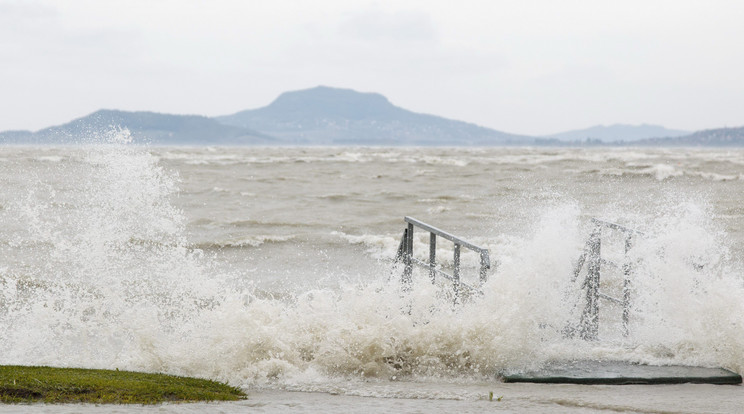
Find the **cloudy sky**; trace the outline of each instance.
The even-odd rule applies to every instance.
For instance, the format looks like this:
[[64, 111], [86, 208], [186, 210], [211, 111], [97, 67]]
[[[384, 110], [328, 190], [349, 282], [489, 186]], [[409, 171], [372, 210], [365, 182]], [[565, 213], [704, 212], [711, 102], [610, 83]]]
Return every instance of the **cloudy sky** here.
[[744, 125], [744, 1], [483, 0], [434, 1], [272, 0], [266, 1], [118, 0], [0, 0], [0, 129], [37, 129], [66, 122], [102, 108], [216, 116], [267, 105], [282, 92], [324, 85], [385, 94], [395, 106], [470, 122], [508, 132], [539, 135], [609, 123], [649, 123], [687, 130]]

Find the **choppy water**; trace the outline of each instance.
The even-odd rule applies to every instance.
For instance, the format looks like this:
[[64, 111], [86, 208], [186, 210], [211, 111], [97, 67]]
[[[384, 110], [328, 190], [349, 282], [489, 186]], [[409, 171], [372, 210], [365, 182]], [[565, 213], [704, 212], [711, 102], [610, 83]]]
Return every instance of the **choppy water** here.
[[[570, 412], [578, 410], [730, 412], [744, 404], [742, 387], [614, 387], [505, 385], [496, 379], [500, 371], [533, 367], [546, 360], [591, 357], [643, 362], [721, 366], [744, 373], [744, 282], [740, 257], [744, 247], [744, 150], [642, 149], [446, 148], [156, 148], [129, 146], [121, 137], [102, 144], [60, 148], [0, 147], [0, 328], [0, 363], [95, 367], [166, 372], [219, 379], [246, 388], [253, 397], [246, 403], [219, 406], [219, 410], [260, 409], [279, 412], [288, 405], [304, 411], [392, 410], [440, 412], [494, 409]], [[571, 283], [572, 268], [588, 235], [590, 217], [599, 217], [645, 231], [648, 237], [636, 243], [630, 254], [639, 271], [634, 277], [630, 337], [619, 335], [619, 309], [603, 304], [601, 342], [591, 343], [565, 338], [561, 330], [576, 317], [580, 282]], [[431, 285], [426, 275], [417, 275], [412, 293], [401, 292], [398, 271], [392, 264], [407, 214], [488, 247], [495, 263], [481, 296], [454, 307], [447, 286]], [[463, 254], [465, 279], [475, 283], [477, 257]], [[484, 400], [488, 389], [506, 395], [501, 406]], [[622, 253], [610, 237], [603, 248], [610, 257]], [[428, 241], [421, 233], [415, 247], [423, 258]], [[444, 243], [439, 256], [448, 261], [452, 252]], [[618, 289], [610, 274], [605, 289]]]

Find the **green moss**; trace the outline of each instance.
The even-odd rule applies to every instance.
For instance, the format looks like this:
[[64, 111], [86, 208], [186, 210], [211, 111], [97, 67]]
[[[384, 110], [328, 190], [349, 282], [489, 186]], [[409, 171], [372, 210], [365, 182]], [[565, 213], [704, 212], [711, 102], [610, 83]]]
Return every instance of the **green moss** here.
[[221, 401], [232, 401], [246, 398], [245, 394], [238, 388], [214, 381], [201, 379], [155, 374], [121, 371], [19, 366], [0, 366], [0, 403], [27, 403], [32, 402], [55, 403], [74, 403], [151, 404], [166, 402]]

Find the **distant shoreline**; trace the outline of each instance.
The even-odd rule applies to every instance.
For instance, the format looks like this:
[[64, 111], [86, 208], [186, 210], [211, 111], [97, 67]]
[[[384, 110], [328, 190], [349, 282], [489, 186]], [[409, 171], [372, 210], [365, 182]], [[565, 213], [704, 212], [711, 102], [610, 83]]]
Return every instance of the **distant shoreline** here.
[[296, 144], [254, 145], [219, 144], [163, 143], [133, 142], [126, 144], [121, 144], [86, 142], [88, 143], [0, 143], [0, 147], [27, 148], [82, 148], [99, 145], [123, 145], [147, 148], [273, 148], [401, 148], [440, 148], [463, 149], [492, 148], [501, 148], [584, 149], [630, 149], [634, 148], [641, 149], [744, 149], [744, 143], [724, 145], [682, 144], [650, 144], [628, 143], [610, 143], [583, 145], [570, 143], [537, 145], [521, 144], [483, 145], [393, 145], [371, 144]]
[[110, 136], [119, 133], [124, 133], [135, 141], [143, 141], [158, 145], [237, 146], [419, 146], [425, 147], [524, 146], [556, 147], [633, 146], [681, 146], [744, 147], [744, 127], [710, 129], [690, 133], [654, 125], [600, 125], [584, 129], [540, 136], [533, 136], [510, 133], [466, 122], [411, 111], [394, 105], [380, 94], [358, 92], [353, 90], [327, 87], [317, 87], [305, 90], [285, 92], [267, 106], [222, 116], [181, 115], [141, 111], [128, 111], [103, 109], [61, 125], [53, 126], [36, 131], [20, 130], [0, 132], [0, 144], [61, 144]]

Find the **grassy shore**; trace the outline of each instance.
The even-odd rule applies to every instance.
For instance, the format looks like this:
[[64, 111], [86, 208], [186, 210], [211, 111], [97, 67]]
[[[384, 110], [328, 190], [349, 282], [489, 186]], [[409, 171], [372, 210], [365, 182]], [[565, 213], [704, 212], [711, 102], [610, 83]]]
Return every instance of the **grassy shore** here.
[[0, 366], [0, 403], [26, 403], [41, 402], [45, 403], [152, 404], [167, 402], [222, 401], [232, 401], [246, 398], [245, 394], [238, 388], [214, 381], [184, 377], [123, 371], [17, 366]]

